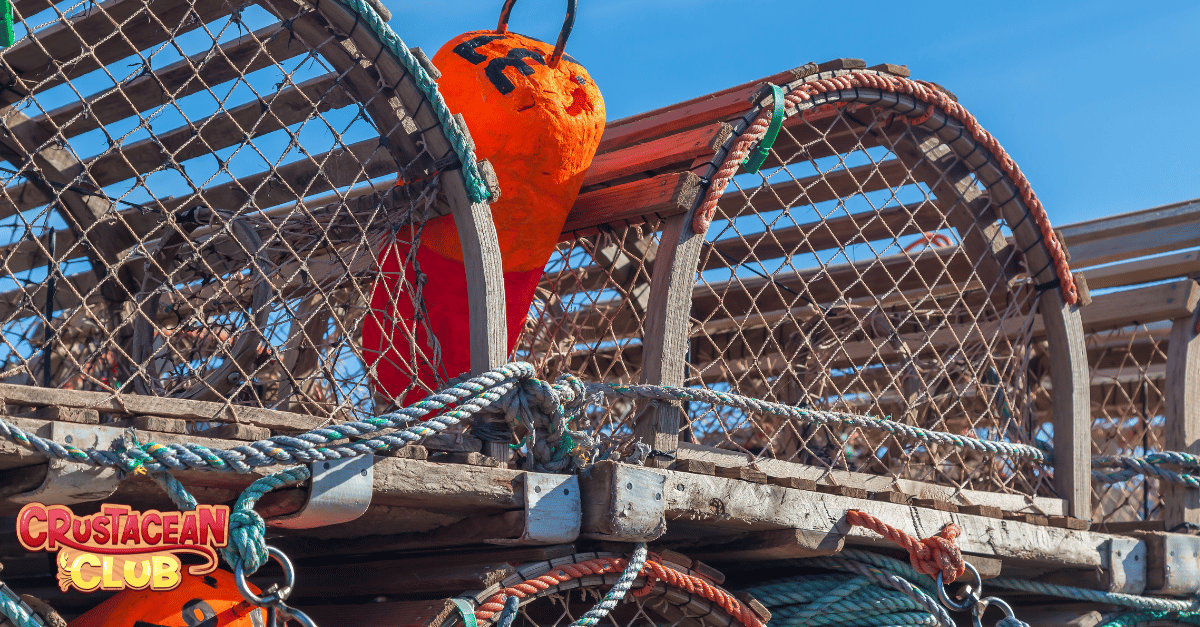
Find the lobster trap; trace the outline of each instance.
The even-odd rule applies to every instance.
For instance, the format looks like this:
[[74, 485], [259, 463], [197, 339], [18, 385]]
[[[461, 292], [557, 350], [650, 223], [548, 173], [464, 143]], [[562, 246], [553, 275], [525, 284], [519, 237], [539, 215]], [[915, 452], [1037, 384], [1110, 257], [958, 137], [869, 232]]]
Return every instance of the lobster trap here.
[[[1090, 376], [1089, 394], [1093, 415], [1092, 454], [1098, 461], [1093, 488], [1093, 518], [1101, 530], [1181, 530], [1194, 523], [1191, 489], [1169, 477], [1157, 477], [1134, 473], [1124, 458], [1145, 458], [1159, 451], [1194, 452], [1195, 433], [1191, 424], [1195, 409], [1195, 383], [1200, 367], [1195, 314], [1200, 293], [1194, 277], [1200, 276], [1194, 237], [1190, 236], [1200, 218], [1195, 201], [1191, 201], [1062, 226], [1061, 232], [1071, 252], [1073, 268], [1079, 268], [1093, 295], [1082, 316], [1087, 345]], [[1154, 462], [1169, 473], [1194, 473], [1193, 466]]]
[[[372, 9], [356, 5], [225, 1], [155, 4], [141, 0], [51, 3], [15, 2], [19, 43], [0, 54], [7, 82], [3, 115], [4, 190], [0, 197], [2, 380], [9, 384], [252, 406], [341, 419], [378, 413], [409, 393], [428, 391], [458, 373], [445, 373], [438, 350], [414, 338], [430, 336], [423, 295], [424, 276], [413, 260], [425, 221], [457, 212], [456, 222], [475, 225], [467, 187], [482, 180], [462, 124], [450, 116], [431, 82], [436, 71], [420, 51], [405, 50]], [[409, 376], [409, 389], [384, 391], [369, 384], [381, 361]], [[362, 339], [364, 320], [388, 318], [391, 338]], [[403, 350], [391, 345], [394, 337], [407, 338]], [[482, 259], [478, 243], [465, 257]], [[472, 305], [487, 317], [483, 301]], [[394, 323], [407, 312], [410, 324]]]
[[[1027, 182], [1002, 167], [1005, 158], [966, 121], [943, 115], [917, 98], [880, 89], [830, 90], [783, 109], [778, 135], [754, 173], [737, 169], [722, 191], [715, 182], [752, 122], [776, 105], [756, 83], [611, 124], [580, 201], [599, 213], [563, 244], [543, 282], [545, 305], [532, 316], [523, 348], [533, 357], [586, 378], [689, 386], [749, 396], [805, 409], [884, 417], [910, 425], [1001, 442], [1061, 441], [1068, 428], [1054, 428], [1054, 414], [1079, 410], [1068, 389], [1051, 384], [1054, 355], [1082, 363], [1082, 345], [1063, 338], [1059, 294], [1065, 262], [1037, 210], [1027, 208]], [[802, 475], [882, 488], [907, 481], [944, 486], [951, 495], [965, 490], [1029, 496], [1063, 496], [1047, 467], [905, 439], [879, 430], [823, 426], [687, 401], [677, 406], [621, 402], [593, 415], [594, 428], [619, 444], [639, 437], [660, 466], [688, 459], [743, 466], [792, 462]], [[884, 77], [904, 86], [906, 71], [891, 65], [859, 69], [840, 61], [771, 78], [791, 93], [843, 78]], [[638, 208], [609, 206], [636, 193], [655, 194]]]

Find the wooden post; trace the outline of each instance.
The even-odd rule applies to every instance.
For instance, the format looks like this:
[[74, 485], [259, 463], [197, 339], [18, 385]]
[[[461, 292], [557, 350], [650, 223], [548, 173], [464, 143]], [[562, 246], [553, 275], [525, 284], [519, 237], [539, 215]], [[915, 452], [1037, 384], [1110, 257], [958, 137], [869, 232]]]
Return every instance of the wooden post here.
[[1092, 417], [1090, 400], [1090, 374], [1087, 361], [1077, 357], [1086, 354], [1085, 340], [1078, 306], [1066, 305], [1058, 289], [1049, 289], [1042, 293], [1039, 300], [1039, 309], [1045, 325], [1048, 344], [1055, 349], [1050, 352], [1050, 366], [1053, 389], [1053, 407], [1054, 485], [1059, 497], [1068, 501], [1068, 516], [1085, 520], [1091, 519], [1091, 438]]
[[[1165, 444], [1166, 450], [1200, 454], [1200, 334], [1196, 331], [1200, 322], [1200, 307], [1192, 316], [1175, 320], [1170, 334], [1165, 385]], [[1200, 525], [1200, 491], [1172, 482], [1160, 481], [1165, 529], [1174, 530], [1183, 525]]]
[[[680, 386], [684, 384], [684, 364], [687, 353], [692, 295], [699, 255], [704, 238], [692, 230], [692, 212], [667, 219], [654, 266], [649, 300], [644, 324], [643, 357], [640, 379], [642, 384]], [[676, 452], [680, 427], [686, 420], [679, 405], [657, 401], [647, 404], [638, 416], [634, 431], [637, 439], [650, 445], [653, 450], [668, 453]], [[653, 467], [667, 467], [671, 459], [652, 457], [646, 464]]]

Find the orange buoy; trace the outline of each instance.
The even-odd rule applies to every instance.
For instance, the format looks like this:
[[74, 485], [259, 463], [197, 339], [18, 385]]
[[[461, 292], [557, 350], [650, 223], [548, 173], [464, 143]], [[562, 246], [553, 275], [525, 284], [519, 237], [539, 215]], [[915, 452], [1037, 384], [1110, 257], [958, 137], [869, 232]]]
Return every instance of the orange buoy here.
[[[492, 163], [500, 182], [503, 197], [491, 204], [504, 270], [508, 349], [511, 354], [529, 311], [538, 282], [555, 246], [604, 131], [605, 111], [601, 93], [584, 67], [562, 51], [574, 20], [574, 0], [556, 46], [507, 31], [507, 16], [515, 0], [508, 0], [498, 30], [466, 32], [445, 44], [432, 60], [443, 76], [437, 82], [451, 112], [463, 114], [479, 155]], [[416, 369], [420, 382], [435, 387], [434, 367], [413, 355], [433, 356], [433, 345], [425, 329], [426, 324], [440, 347], [445, 376], [454, 376], [470, 370], [469, 320], [463, 252], [452, 217], [446, 216], [426, 222], [415, 258], [427, 280], [423, 292], [428, 313], [425, 323], [417, 323], [411, 298], [397, 286], [417, 284], [413, 269], [401, 265], [410, 250], [401, 244], [392, 245], [379, 259], [380, 274], [373, 288], [370, 313], [365, 317], [363, 331], [364, 358], [375, 369], [374, 382], [379, 391], [407, 405], [425, 394], [412, 386], [411, 372]]]
[[[267, 620], [266, 612], [245, 602], [237, 588], [233, 574], [219, 569], [207, 575], [199, 576], [183, 573], [180, 585], [171, 591], [140, 590], [126, 589], [69, 623], [68, 627], [265, 627]], [[253, 593], [258, 594], [258, 589], [251, 586]]]

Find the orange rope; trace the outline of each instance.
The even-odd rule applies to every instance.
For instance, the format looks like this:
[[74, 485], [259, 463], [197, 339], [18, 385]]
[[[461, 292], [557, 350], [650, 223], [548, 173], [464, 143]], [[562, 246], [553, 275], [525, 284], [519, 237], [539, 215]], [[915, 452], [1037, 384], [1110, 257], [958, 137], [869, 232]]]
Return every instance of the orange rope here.
[[953, 581], [966, 572], [966, 565], [959, 548], [954, 544], [954, 540], [961, 534], [961, 528], [953, 523], [947, 524], [937, 535], [919, 540], [869, 514], [855, 510], [848, 510], [847, 521], [852, 525], [866, 528], [892, 541], [908, 551], [911, 565], [919, 572], [934, 577], [941, 572], [947, 582]]
[[[721, 607], [745, 627], [765, 627], [756, 614], [728, 593], [699, 577], [683, 573], [661, 563], [657, 556], [653, 556], [642, 566], [647, 579], [644, 587], [630, 592], [633, 596], [640, 597], [649, 594], [657, 580], [668, 585], [702, 597]], [[524, 598], [569, 580], [589, 575], [623, 571], [628, 562], [627, 558], [598, 558], [574, 564], [566, 564], [555, 567], [545, 574], [499, 591], [478, 607], [474, 612], [479, 620], [488, 620], [503, 610], [506, 599], [510, 596]]]
[[[1033, 191], [1029, 181], [995, 138], [983, 128], [973, 115], [931, 83], [888, 75], [856, 72], [850, 74], [801, 84], [785, 96], [786, 106], [794, 106], [816, 95], [835, 91], [867, 88], [910, 95], [927, 105], [924, 115], [903, 119], [914, 126], [924, 123], [937, 111], [961, 123], [975, 140], [987, 148], [1001, 169], [1014, 185], [1039, 230], [1054, 266], [1064, 300], [1072, 306], [1078, 302], [1078, 291], [1063, 249], [1052, 228], [1044, 207]], [[772, 113], [771, 108], [764, 108], [756, 119], [735, 142], [721, 167], [713, 177], [704, 202], [694, 215], [693, 229], [698, 235], [706, 232], [726, 187], [755, 143], [765, 135]], [[836, 102], [835, 107], [848, 104]]]

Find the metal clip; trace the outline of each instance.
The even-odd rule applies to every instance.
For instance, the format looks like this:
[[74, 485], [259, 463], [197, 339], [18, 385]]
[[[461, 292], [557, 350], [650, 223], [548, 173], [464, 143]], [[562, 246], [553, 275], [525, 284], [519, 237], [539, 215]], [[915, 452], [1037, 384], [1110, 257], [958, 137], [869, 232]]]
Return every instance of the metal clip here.
[[582, 519], [579, 483], [577, 476], [529, 472], [524, 473], [525, 526], [522, 535], [516, 539], [491, 539], [486, 542], [493, 544], [560, 544], [575, 541], [579, 536]]
[[310, 464], [312, 475], [309, 497], [303, 508], [298, 512], [266, 521], [268, 525], [290, 529], [309, 529], [352, 521], [362, 516], [369, 507], [373, 493], [373, 455], [362, 455], [354, 457]]
[[[112, 495], [120, 485], [121, 472], [114, 468], [94, 466], [55, 458], [50, 458], [43, 484], [34, 490], [9, 497], [10, 501], [22, 503], [37, 502], [46, 504], [66, 505], [103, 500]], [[116, 428], [54, 421], [50, 423], [49, 439], [83, 450], [108, 448], [112, 442], [121, 438], [124, 432]]]

